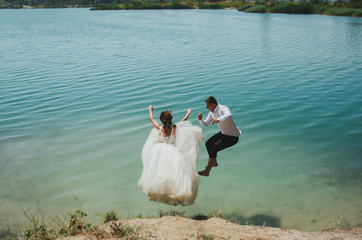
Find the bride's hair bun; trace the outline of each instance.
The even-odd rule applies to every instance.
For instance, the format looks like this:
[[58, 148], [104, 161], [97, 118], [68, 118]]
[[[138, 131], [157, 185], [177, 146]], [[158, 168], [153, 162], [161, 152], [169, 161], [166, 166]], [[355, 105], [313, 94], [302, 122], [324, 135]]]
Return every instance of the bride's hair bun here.
[[160, 120], [162, 123], [165, 131], [167, 132], [170, 126], [171, 128], [173, 125], [172, 121], [173, 117], [172, 115], [172, 111], [169, 111], [165, 110], [167, 111], [162, 111], [160, 115]]

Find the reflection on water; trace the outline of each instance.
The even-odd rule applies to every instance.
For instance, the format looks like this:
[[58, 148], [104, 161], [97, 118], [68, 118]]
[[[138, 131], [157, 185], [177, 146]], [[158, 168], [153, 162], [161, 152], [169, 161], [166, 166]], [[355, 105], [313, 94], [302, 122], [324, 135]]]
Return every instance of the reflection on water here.
[[[161, 11], [90, 11], [86, 9], [36, 9], [32, 10], [1, 10], [0, 80], [0, 222], [16, 224], [24, 220], [22, 208], [34, 209], [36, 200], [52, 215], [68, 212], [76, 207], [75, 194], [93, 222], [98, 222], [95, 212], [105, 212], [114, 209], [123, 217], [157, 214], [161, 210], [183, 211], [190, 216], [206, 216], [218, 209], [239, 223], [308, 230], [319, 230], [330, 227], [348, 228], [360, 225], [361, 173], [362, 106], [361, 19], [340, 17], [273, 14], [249, 14], [231, 10], [211, 11], [207, 10]], [[236, 122], [243, 134], [238, 145], [221, 153], [218, 168], [213, 169], [209, 178], [200, 178], [199, 194], [195, 204], [185, 208], [149, 202], [137, 185], [141, 170], [140, 152], [151, 128], [147, 108], [149, 104], [155, 105], [155, 116], [165, 109], [172, 109], [175, 120], [183, 117], [188, 107], [194, 108], [190, 120], [197, 125], [196, 116], [198, 112], [207, 113], [203, 99], [213, 94], [221, 103], [229, 106]], [[208, 157], [203, 144], [200, 150], [199, 169], [203, 168]], [[202, 129], [206, 139], [218, 130], [214, 125]]]

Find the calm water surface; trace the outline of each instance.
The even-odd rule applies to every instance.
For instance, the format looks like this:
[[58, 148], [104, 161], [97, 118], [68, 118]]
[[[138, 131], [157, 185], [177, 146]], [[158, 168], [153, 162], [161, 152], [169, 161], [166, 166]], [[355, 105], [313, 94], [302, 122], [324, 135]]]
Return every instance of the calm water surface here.
[[[333, 227], [347, 228], [362, 225], [362, 158], [362, 19], [314, 15], [250, 14], [230, 10], [210, 11], [206, 10], [160, 11], [90, 11], [86, 9], [39, 9], [35, 10], [0, 10], [0, 228], [5, 231], [7, 223], [14, 226], [25, 221], [22, 209], [33, 210], [38, 200], [49, 217], [68, 212], [78, 207], [77, 197], [94, 224], [102, 220], [95, 214], [115, 209], [121, 217], [132, 217], [138, 215], [156, 215], [161, 210], [184, 211], [186, 215], [209, 214], [218, 210], [242, 223], [255, 224], [312, 231]], [[219, 154], [219, 167], [212, 170], [210, 178], [200, 178], [199, 195], [195, 204], [188, 207], [174, 207], [149, 201], [137, 185], [142, 169], [140, 156], [142, 147], [152, 127], [148, 117], [148, 104], [154, 104], [156, 117], [161, 110], [172, 109], [176, 120], [181, 119], [189, 107], [194, 108], [190, 120], [197, 126], [196, 116], [199, 111], [207, 114], [203, 100], [210, 95], [216, 96], [220, 103], [230, 107], [236, 122], [243, 134], [238, 145]], [[200, 151], [199, 170], [206, 166], [207, 154], [203, 144]], [[202, 129], [206, 138], [219, 131], [215, 125]]]

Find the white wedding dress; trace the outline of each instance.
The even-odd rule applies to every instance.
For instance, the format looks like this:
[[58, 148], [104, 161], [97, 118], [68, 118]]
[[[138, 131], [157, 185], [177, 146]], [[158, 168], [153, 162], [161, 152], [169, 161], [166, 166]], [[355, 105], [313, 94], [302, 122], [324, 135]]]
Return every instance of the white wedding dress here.
[[162, 128], [158, 130], [155, 128], [152, 129], [142, 149], [142, 158], [143, 170], [140, 178], [138, 184], [152, 201], [157, 201], [172, 205], [188, 205], [193, 204], [198, 192], [198, 174], [197, 167], [200, 142], [203, 138], [201, 127], [194, 126], [188, 121], [177, 123], [176, 132], [176, 136], [171, 133], [170, 137], [164, 137], [161, 132]]

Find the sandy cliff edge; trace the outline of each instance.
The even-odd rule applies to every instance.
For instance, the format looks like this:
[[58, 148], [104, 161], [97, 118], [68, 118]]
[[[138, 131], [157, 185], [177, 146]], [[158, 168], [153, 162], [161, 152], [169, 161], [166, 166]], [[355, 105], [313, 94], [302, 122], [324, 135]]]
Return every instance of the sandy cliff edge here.
[[[286, 230], [278, 228], [250, 226], [235, 224], [220, 218], [210, 218], [206, 220], [195, 220], [178, 216], [166, 216], [166, 217], [150, 219], [142, 218], [122, 220], [118, 222], [125, 226], [129, 226], [136, 230], [133, 234], [122, 237], [112, 236], [110, 234], [108, 236], [92, 233], [94, 234], [81, 235], [72, 237], [60, 238], [66, 240], [104, 239], [189, 239], [227, 239], [260, 240], [271, 240], [275, 239], [282, 240], [302, 239], [309, 240], [362, 240], [362, 228], [354, 228], [349, 230], [333, 229], [329, 229], [319, 232], [304, 232], [293, 230]], [[99, 226], [100, 231], [109, 232], [111, 223], [107, 223]]]

